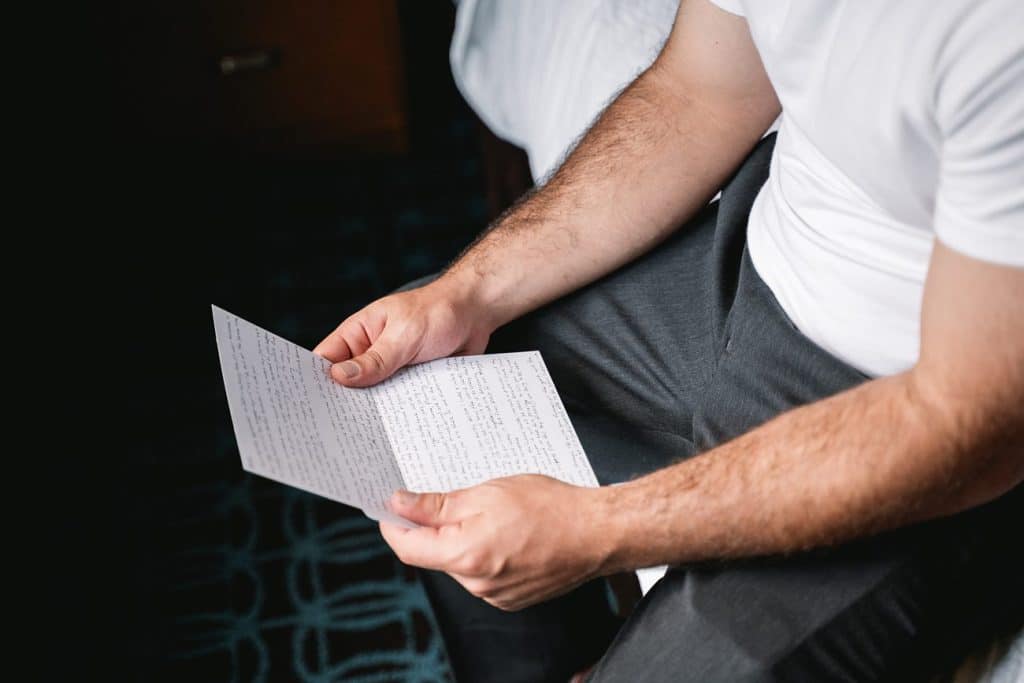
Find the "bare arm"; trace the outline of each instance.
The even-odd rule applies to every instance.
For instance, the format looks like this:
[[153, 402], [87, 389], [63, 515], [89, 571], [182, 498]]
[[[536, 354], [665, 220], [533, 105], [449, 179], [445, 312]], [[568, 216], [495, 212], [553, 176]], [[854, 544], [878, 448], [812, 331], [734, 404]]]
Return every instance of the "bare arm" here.
[[936, 243], [924, 299], [921, 360], [910, 372], [870, 382], [832, 398], [792, 411], [704, 455], [610, 491], [608, 504], [616, 509], [616, 543], [610, 549], [610, 567], [632, 567], [797, 550], [837, 542], [918, 521], [948, 515], [993, 499], [1024, 479], [1024, 271], [976, 261]]
[[361, 387], [382, 380], [403, 365], [451, 354], [481, 352], [492, 330], [611, 271], [652, 248], [707, 203], [778, 115], [780, 107], [744, 21], [703, 0], [682, 2], [673, 30], [659, 58], [609, 106], [550, 181], [508, 211], [435, 282], [415, 292], [379, 300], [347, 320], [318, 346], [317, 352], [340, 365], [333, 375], [344, 384]]
[[706, 204], [779, 114], [779, 104], [743, 20], [700, 0], [681, 4], [675, 26], [659, 58], [608, 107], [549, 182], [510, 210], [447, 271], [446, 279], [472, 289], [487, 310], [493, 311], [495, 327], [608, 273], [652, 248]]
[[619, 487], [580, 489], [541, 477], [515, 477], [444, 495], [395, 496], [396, 511], [428, 526], [409, 532], [381, 525], [386, 538], [406, 562], [448, 571], [473, 592], [501, 607], [515, 609], [560, 593], [592, 576], [645, 566], [785, 552], [836, 543], [921, 520], [952, 514], [995, 498], [1024, 479], [1024, 270], [976, 261], [936, 243], [924, 295], [920, 360], [910, 372], [869, 382], [828, 399], [790, 411], [743, 436], [699, 456]]

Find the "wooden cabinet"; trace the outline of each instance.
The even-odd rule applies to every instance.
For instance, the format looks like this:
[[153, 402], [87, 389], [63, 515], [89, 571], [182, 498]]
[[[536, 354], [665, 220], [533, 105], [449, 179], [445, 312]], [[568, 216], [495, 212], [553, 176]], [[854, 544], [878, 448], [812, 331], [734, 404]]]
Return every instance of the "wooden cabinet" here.
[[251, 151], [319, 156], [350, 149], [362, 153], [397, 153], [407, 146], [407, 117], [398, 16], [395, 0], [308, 0], [304, 2], [220, 0], [181, 0], [129, 10], [118, 33], [124, 38], [125, 87], [138, 125], [148, 134], [160, 139], [231, 145]]

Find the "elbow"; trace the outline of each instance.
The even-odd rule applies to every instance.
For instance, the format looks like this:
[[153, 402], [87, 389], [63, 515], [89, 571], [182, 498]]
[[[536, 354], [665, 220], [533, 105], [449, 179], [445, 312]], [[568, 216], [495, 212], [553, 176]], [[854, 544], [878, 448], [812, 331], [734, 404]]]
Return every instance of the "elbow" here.
[[981, 505], [1000, 497], [1024, 482], [1024, 396], [1015, 396], [1012, 388], [981, 387], [967, 378], [948, 376], [918, 365], [907, 376], [907, 397], [912, 410], [917, 414], [919, 423], [930, 435], [937, 447], [936, 458], [945, 463], [945, 476], [940, 478], [945, 506], [950, 514]]

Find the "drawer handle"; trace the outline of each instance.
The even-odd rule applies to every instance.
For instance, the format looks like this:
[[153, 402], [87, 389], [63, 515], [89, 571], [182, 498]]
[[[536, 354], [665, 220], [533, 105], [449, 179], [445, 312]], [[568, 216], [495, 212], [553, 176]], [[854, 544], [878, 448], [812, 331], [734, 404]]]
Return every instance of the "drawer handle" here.
[[239, 73], [268, 70], [280, 63], [279, 50], [275, 48], [263, 48], [243, 51], [222, 56], [218, 61], [218, 67], [222, 76], [231, 76]]

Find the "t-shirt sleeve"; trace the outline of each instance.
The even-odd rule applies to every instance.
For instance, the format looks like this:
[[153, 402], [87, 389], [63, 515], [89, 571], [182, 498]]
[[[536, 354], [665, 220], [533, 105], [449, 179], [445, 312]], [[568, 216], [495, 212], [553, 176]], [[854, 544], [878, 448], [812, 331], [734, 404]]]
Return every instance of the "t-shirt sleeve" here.
[[946, 245], [969, 256], [994, 263], [1024, 267], [1024, 38], [1017, 32], [1024, 23], [1023, 9], [1018, 18], [1004, 17], [997, 23], [987, 22], [985, 35], [972, 31], [969, 26], [956, 33], [948, 45], [936, 81], [936, 120], [943, 138], [943, 148], [935, 203], [934, 226], [938, 238]]
[[739, 16], [746, 16], [742, 6], [741, 0], [710, 0], [711, 3], [726, 11]]

